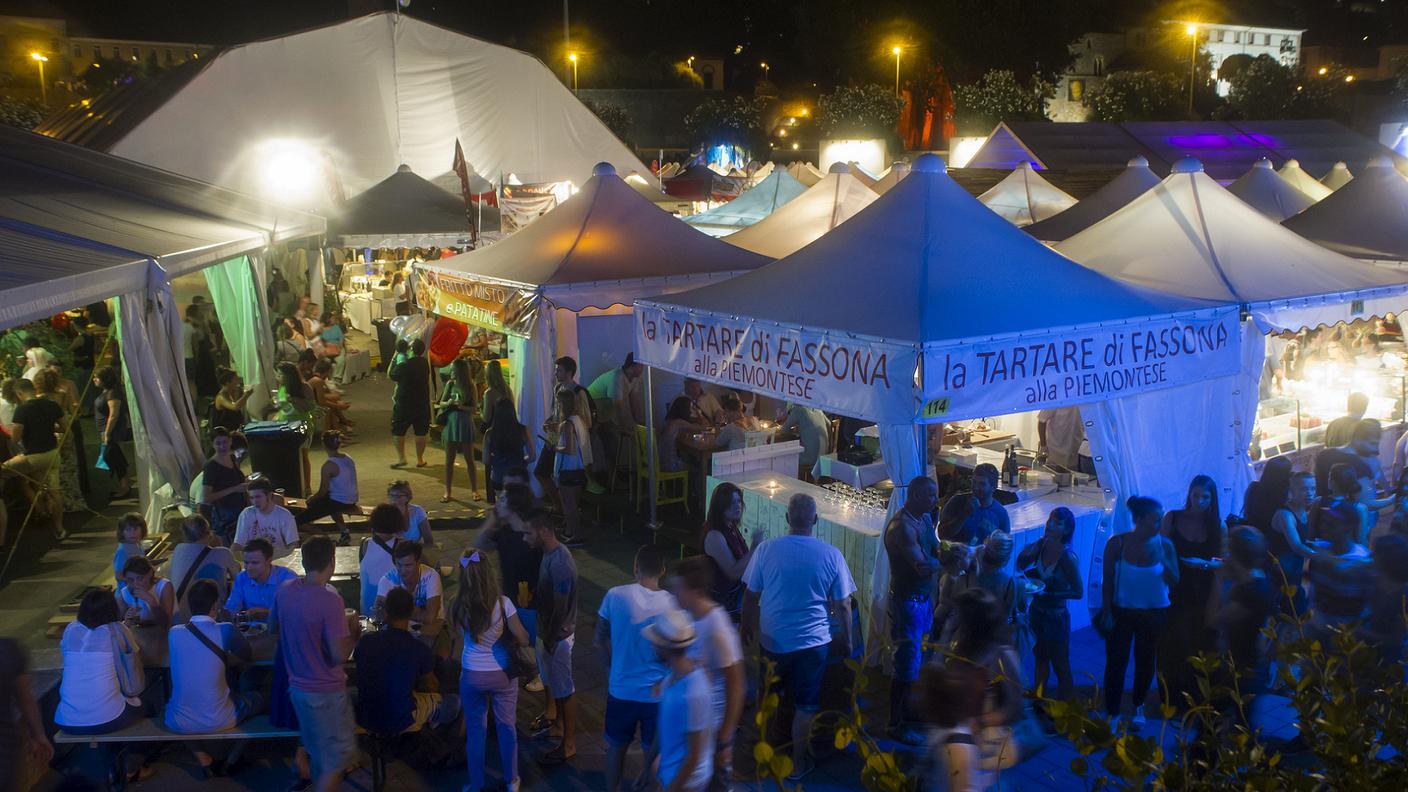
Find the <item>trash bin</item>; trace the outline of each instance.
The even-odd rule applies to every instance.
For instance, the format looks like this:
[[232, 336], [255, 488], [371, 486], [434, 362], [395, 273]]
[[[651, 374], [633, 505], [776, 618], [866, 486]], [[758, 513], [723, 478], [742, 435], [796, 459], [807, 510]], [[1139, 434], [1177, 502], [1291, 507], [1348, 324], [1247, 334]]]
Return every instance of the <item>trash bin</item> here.
[[257, 421], [246, 423], [241, 430], [246, 437], [252, 472], [259, 473], [273, 482], [275, 488], [282, 490], [286, 496], [299, 498], [304, 497], [300, 448], [305, 444], [309, 429], [308, 425], [302, 421]]
[[376, 330], [376, 334], [380, 356], [376, 367], [377, 371], [385, 371], [394, 355], [397, 340], [396, 335], [389, 327], [391, 318], [372, 320]]

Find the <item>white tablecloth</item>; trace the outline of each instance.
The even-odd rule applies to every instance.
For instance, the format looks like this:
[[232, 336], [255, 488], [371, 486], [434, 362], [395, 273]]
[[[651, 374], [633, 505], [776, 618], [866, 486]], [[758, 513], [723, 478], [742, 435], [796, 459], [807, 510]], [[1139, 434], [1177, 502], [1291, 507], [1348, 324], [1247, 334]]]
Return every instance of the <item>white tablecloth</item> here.
[[372, 302], [370, 296], [348, 293], [343, 293], [343, 311], [353, 328], [362, 333], [369, 334], [373, 333], [371, 308]]
[[[839, 460], [835, 454], [826, 454], [819, 457], [812, 471], [814, 477], [826, 476], [847, 484], [857, 489], [863, 489], [888, 479], [889, 475], [886, 463], [879, 459], [869, 464], [857, 466]], [[934, 474], [934, 468], [931, 464], [928, 469], [928, 475], [932, 478]]]
[[339, 381], [343, 383], [353, 382], [369, 375], [371, 368], [371, 358], [369, 350], [363, 349], [347, 352], [343, 355], [342, 370]]

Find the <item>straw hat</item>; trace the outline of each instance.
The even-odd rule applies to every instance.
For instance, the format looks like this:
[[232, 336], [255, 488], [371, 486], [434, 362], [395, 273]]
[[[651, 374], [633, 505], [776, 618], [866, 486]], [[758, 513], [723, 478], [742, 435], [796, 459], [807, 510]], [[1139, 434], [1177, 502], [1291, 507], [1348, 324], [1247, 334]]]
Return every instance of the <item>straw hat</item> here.
[[645, 638], [656, 646], [669, 649], [685, 649], [693, 644], [696, 638], [696, 633], [693, 621], [682, 609], [669, 609], [662, 613], [650, 624], [643, 628], [642, 633]]

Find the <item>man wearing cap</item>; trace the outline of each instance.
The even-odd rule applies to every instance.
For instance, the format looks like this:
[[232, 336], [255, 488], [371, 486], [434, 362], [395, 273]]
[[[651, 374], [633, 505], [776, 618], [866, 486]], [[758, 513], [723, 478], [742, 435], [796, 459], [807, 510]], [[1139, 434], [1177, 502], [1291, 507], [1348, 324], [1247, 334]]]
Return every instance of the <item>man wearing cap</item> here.
[[822, 682], [832, 637], [832, 619], [841, 626], [839, 653], [848, 658], [852, 647], [850, 599], [857, 587], [839, 550], [812, 535], [817, 520], [815, 499], [799, 493], [790, 498], [786, 517], [790, 534], [763, 542], [756, 547], [744, 573], [745, 592], [742, 633], [746, 642], [757, 632], [763, 657], [780, 679], [780, 691], [791, 698], [795, 708], [792, 726], [794, 770], [789, 780], [795, 784], [814, 767], [809, 754], [811, 720], [820, 707]]
[[658, 745], [659, 761], [658, 776], [663, 792], [704, 792], [712, 777], [715, 731], [713, 725], [711, 694], [707, 673], [697, 667], [687, 654], [696, 637], [693, 619], [682, 610], [671, 608], [642, 630], [643, 635], [654, 646], [657, 658], [670, 669], [662, 684], [659, 718]]

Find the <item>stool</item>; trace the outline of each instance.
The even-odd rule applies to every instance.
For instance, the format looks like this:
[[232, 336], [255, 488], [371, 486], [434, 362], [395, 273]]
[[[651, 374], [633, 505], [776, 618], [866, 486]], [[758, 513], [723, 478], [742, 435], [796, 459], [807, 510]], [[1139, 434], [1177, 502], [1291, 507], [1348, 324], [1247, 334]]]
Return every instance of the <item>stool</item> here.
[[371, 758], [371, 770], [373, 785], [373, 792], [381, 792], [386, 786], [388, 756], [395, 745], [400, 742], [403, 737], [418, 732], [421, 727], [415, 727], [402, 733], [393, 735], [385, 735], [368, 732], [364, 732], [368, 738], [369, 753]]
[[635, 501], [635, 491], [637, 484], [635, 473], [637, 465], [637, 447], [632, 437], [623, 435], [618, 443], [615, 459], [612, 468], [608, 487], [611, 492], [617, 492], [620, 479], [624, 476], [627, 486], [626, 491], [631, 501]]

